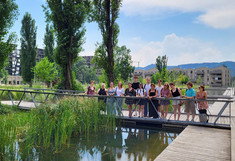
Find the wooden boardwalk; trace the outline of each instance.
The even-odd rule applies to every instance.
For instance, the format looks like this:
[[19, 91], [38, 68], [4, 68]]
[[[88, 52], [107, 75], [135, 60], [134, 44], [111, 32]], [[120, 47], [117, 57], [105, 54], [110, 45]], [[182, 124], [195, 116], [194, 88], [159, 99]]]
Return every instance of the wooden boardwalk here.
[[[192, 161], [196, 161], [200, 160], [205, 161], [214, 161], [219, 160], [217, 161], [235, 160], [235, 103], [233, 102], [230, 107], [225, 110], [222, 116], [227, 116], [225, 117], [221, 117], [218, 121], [218, 123], [229, 123], [231, 127], [231, 130], [204, 127], [188, 126], [184, 130], [155, 160], [158, 161], [176, 161], [174, 160], [181, 161], [189, 160]], [[210, 110], [211, 114], [214, 115], [218, 114], [224, 103], [219, 103], [215, 102]], [[226, 91], [225, 91], [224, 95], [233, 95], [229, 93], [234, 91], [230, 90], [230, 92]], [[209, 122], [213, 122], [214, 117], [210, 117]]]
[[222, 161], [231, 160], [230, 143], [230, 130], [219, 129], [213, 128], [199, 127], [193, 126], [188, 126], [162, 153], [154, 160], [159, 161], [191, 161], [195, 160], [200, 161]]

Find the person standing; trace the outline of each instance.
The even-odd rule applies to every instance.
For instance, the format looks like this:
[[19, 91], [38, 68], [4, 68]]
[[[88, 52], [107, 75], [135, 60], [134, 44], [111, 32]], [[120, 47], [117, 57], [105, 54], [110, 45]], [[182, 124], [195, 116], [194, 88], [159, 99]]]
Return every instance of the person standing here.
[[[107, 93], [107, 90], [105, 89], [105, 85], [106, 84], [102, 83], [101, 87], [97, 92], [97, 94], [103, 96], [101, 95], [105, 95], [106, 97]], [[101, 101], [106, 102], [106, 98], [99, 98], [98, 96], [98, 101], [100, 102]]]
[[[131, 97], [136, 96], [136, 93], [134, 89], [132, 88], [132, 84], [130, 83], [128, 83], [128, 87], [125, 91], [125, 94], [124, 95], [128, 97]], [[126, 98], [125, 103], [127, 104], [129, 112], [129, 117], [132, 117], [132, 106], [134, 103], [133, 104], [133, 99], [129, 98]]]
[[[160, 79], [158, 79], [158, 84], [156, 88], [156, 89], [158, 93], [158, 97], [161, 97], [161, 91], [163, 88], [162, 84], [162, 80]], [[158, 101], [159, 105], [158, 109], [160, 113], [160, 101]]]
[[[208, 107], [208, 102], [206, 101], [198, 101], [198, 105], [199, 113], [200, 113], [199, 118], [200, 122], [206, 122], [208, 121], [207, 114], [207, 110], [209, 106]], [[203, 100], [207, 99], [207, 92], [205, 91], [205, 87], [202, 85], [199, 86], [199, 91], [197, 91], [196, 96], [197, 99], [203, 99], [201, 100], [205, 99]]]
[[[122, 112], [123, 98], [116, 98], [116, 105], [117, 111], [119, 116], [121, 116]], [[124, 89], [122, 87], [122, 82], [119, 82], [117, 87], [116, 88], [116, 95], [118, 96], [122, 96], [120, 97], [124, 96]]]
[[90, 83], [90, 86], [88, 86], [87, 91], [86, 90], [85, 94], [90, 95], [95, 95], [95, 89], [94, 85], [94, 81], [93, 79]]
[[[114, 115], [116, 114], [115, 105], [115, 98], [109, 97], [108, 96], [107, 103], [107, 113], [110, 115]], [[107, 95], [110, 96], [114, 96], [116, 92], [116, 90], [115, 90], [113, 82], [111, 82], [110, 85], [109, 89], [107, 91]]]
[[[144, 88], [146, 92], [146, 95], [145, 95], [147, 98], [150, 88], [151, 90], [151, 81], [150, 77], [147, 77], [146, 82], [147, 80], [147, 84], [144, 85]], [[144, 112], [144, 117], [147, 117], [148, 115], [148, 110], [149, 112], [148, 108], [149, 104], [149, 100], [147, 99], [145, 99]]]
[[[171, 82], [173, 83], [170, 83], [171, 91], [171, 96], [174, 98], [182, 98], [182, 94], [180, 88], [175, 87], [175, 83]], [[178, 109], [178, 118], [177, 120], [181, 119], [180, 118], [181, 112], [180, 105], [181, 101], [179, 100], [173, 100], [172, 103], [173, 103], [174, 113], [174, 120], [176, 120], [177, 111]]]
[[[144, 99], [140, 99], [139, 104], [138, 102], [139, 108], [139, 117], [143, 117], [144, 115], [144, 108], [145, 100]], [[139, 85], [139, 89], [137, 89], [137, 97], [145, 97], [146, 93], [146, 91], [147, 90], [143, 89], [143, 85], [141, 82]]]
[[[136, 93], [138, 88], [139, 90], [139, 86], [140, 82], [138, 82], [138, 76], [134, 76], [134, 82], [132, 83], [132, 87], [135, 91]], [[134, 116], [137, 116], [137, 103], [140, 101], [136, 99], [134, 100], [133, 101], [134, 105], [135, 103], [135, 112]]]
[[156, 89], [155, 88], [155, 84], [152, 83], [151, 85], [151, 89], [149, 90], [148, 97], [150, 103], [149, 104], [149, 117], [158, 118], [159, 118], [158, 111], [159, 103], [158, 105], [158, 100], [154, 100], [154, 97], [155, 99], [158, 95], [158, 93]]
[[[190, 121], [194, 121], [195, 116], [196, 112], [195, 107], [195, 101], [193, 100], [186, 100], [185, 103], [185, 112], [187, 113], [187, 117], [186, 121], [189, 121], [189, 117], [191, 113], [192, 115], [192, 120]], [[193, 83], [189, 81], [188, 83], [187, 81], [187, 88], [186, 93], [184, 97], [188, 99], [194, 99], [196, 95], [195, 90], [191, 87], [193, 87]]]
[[[162, 100], [161, 103], [161, 118], [167, 118], [168, 111], [168, 107], [170, 104], [170, 100]], [[161, 93], [161, 97], [168, 98], [170, 97], [171, 93], [169, 89], [169, 84], [166, 82], [160, 93]], [[164, 110], [165, 107], [165, 112]]]

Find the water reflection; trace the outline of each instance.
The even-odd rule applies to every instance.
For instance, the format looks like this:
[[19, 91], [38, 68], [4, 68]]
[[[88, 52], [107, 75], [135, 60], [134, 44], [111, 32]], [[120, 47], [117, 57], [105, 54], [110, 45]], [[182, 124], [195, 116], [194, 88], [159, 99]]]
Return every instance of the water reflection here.
[[47, 150], [40, 151], [36, 152], [37, 156], [32, 158], [38, 158], [35, 160], [53, 160], [60, 161], [95, 160], [109, 161], [130, 160], [138, 161], [145, 160], [153, 160], [174, 140], [179, 133], [177, 132], [168, 132], [160, 130], [150, 130], [131, 128], [125, 128], [117, 127], [115, 132], [107, 133], [91, 134], [87, 137], [72, 138], [71, 144], [69, 148], [65, 148], [61, 151], [57, 153], [53, 153], [52, 148]]

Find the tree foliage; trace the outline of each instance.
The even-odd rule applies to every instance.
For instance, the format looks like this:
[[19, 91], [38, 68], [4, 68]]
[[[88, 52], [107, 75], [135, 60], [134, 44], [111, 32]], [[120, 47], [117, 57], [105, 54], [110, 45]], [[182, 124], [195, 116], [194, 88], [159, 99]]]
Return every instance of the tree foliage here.
[[55, 63], [51, 63], [47, 57], [44, 57], [44, 58], [39, 61], [41, 62], [38, 62], [34, 68], [34, 70], [33, 70], [35, 74], [35, 75], [39, 80], [48, 84], [50, 84], [50, 82], [56, 79], [57, 79], [58, 75], [58, 71], [57, 71]]
[[92, 80], [98, 81], [98, 78], [96, 74], [96, 70], [95, 68], [91, 66], [90, 69], [86, 64], [86, 60], [84, 58], [80, 57], [79, 57], [78, 61], [74, 64], [73, 69], [74, 73], [75, 71], [75, 76], [78, 81], [82, 83], [90, 83], [91, 79]]
[[196, 81], [198, 83], [196, 84], [201, 84], [202, 83], [202, 79], [201, 76], [199, 76]]
[[35, 25], [35, 21], [28, 12], [24, 15], [22, 22], [22, 25], [20, 33], [21, 33], [21, 74], [23, 78], [24, 81], [30, 84], [31, 87], [32, 83], [32, 79], [34, 78], [34, 74], [32, 70], [31, 70], [36, 64], [36, 56], [37, 52], [36, 41], [36, 32], [37, 28]]
[[130, 49], [127, 49], [126, 46], [124, 46], [118, 47], [118, 45], [115, 49], [115, 65], [114, 72], [116, 80], [120, 77], [120, 79], [126, 82], [132, 75], [134, 71], [134, 67], [132, 65], [132, 61], [130, 53], [131, 52]]
[[54, 33], [51, 25], [50, 27], [48, 23], [46, 26], [46, 32], [44, 36], [44, 42], [45, 46], [44, 51], [45, 56], [47, 57], [50, 62], [54, 62], [54, 58], [53, 54], [54, 48]]
[[114, 82], [114, 50], [118, 42], [119, 27], [116, 21], [118, 17], [121, 4], [121, 0], [93, 0], [92, 20], [98, 23], [98, 26], [101, 32], [102, 38], [103, 38], [102, 43], [98, 44], [97, 43], [97, 48], [95, 52], [95, 64], [100, 68], [104, 69], [104, 70], [108, 77], [108, 81], [110, 82]]
[[159, 56], [156, 58], [156, 67], [161, 74], [162, 72], [166, 67], [167, 69], [167, 65], [168, 59], [166, 55], [162, 56], [163, 57]]
[[47, 7], [44, 6], [44, 10], [48, 19], [48, 21], [52, 22], [53, 26], [55, 30], [57, 43], [57, 47], [55, 50], [55, 60], [57, 64], [61, 67], [61, 80], [59, 88], [68, 89], [76, 89], [77, 85], [75, 79], [75, 74], [72, 74], [72, 68], [78, 57], [78, 53], [82, 52], [82, 46], [84, 42], [84, 36], [85, 32], [84, 23], [86, 22], [90, 5], [89, 0], [47, 0]]
[[16, 41], [16, 37], [12, 32], [9, 36], [9, 31], [12, 26], [18, 15], [18, 7], [14, 0], [1, 0], [0, 3], [0, 70], [6, 67], [6, 60], [7, 60], [10, 53], [15, 49], [16, 45], [14, 45], [15, 39]]
[[189, 81], [189, 77], [188, 76], [181, 73], [180, 74], [177, 80], [177, 83], [181, 84], [185, 84]]
[[169, 72], [167, 70], [167, 63], [168, 59], [166, 55], [162, 56], [163, 57], [159, 56], [156, 59], [156, 67], [158, 71], [158, 72], [155, 73], [152, 77], [152, 82], [157, 83], [159, 78], [160, 79], [161, 79], [163, 83], [168, 82], [169, 80]]

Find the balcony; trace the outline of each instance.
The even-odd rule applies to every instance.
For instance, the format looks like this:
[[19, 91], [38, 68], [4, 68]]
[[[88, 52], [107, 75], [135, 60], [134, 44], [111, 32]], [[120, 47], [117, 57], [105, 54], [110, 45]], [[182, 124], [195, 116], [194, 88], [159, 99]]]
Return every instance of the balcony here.
[[222, 74], [222, 71], [220, 70], [214, 70], [209, 72], [211, 73], [209, 74], [214, 74], [212, 75], [217, 74]]

